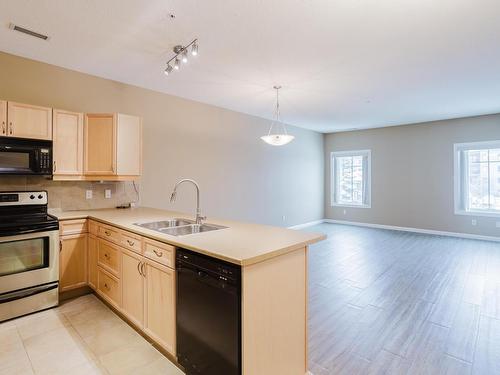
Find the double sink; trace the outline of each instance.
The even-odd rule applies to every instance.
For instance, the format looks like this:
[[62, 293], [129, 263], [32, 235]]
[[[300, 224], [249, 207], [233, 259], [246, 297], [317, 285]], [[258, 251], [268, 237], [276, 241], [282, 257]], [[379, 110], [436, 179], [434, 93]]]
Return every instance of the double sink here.
[[135, 223], [134, 225], [140, 226], [140, 227], [156, 231], [165, 234], [176, 236], [181, 236], [205, 232], [223, 229], [228, 227], [212, 224], [198, 224], [193, 220], [186, 219], [182, 218], [173, 218], [160, 221], [144, 223]]

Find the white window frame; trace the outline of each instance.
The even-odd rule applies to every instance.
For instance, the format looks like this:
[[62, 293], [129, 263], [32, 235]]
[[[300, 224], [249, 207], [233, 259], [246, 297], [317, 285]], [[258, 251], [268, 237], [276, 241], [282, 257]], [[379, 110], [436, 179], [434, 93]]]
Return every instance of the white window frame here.
[[[341, 207], [364, 208], [371, 208], [371, 150], [350, 150], [348, 151], [341, 151], [331, 152], [330, 163], [330, 190], [331, 207]], [[336, 192], [337, 180], [335, 168], [336, 168], [336, 163], [335, 158], [340, 157], [345, 157], [348, 156], [367, 156], [366, 187], [366, 203], [358, 205], [356, 204], [352, 204], [336, 203]]]
[[464, 194], [468, 193], [462, 193], [463, 183], [460, 153], [467, 150], [472, 150], [491, 149], [500, 148], [500, 140], [494, 141], [476, 142], [460, 143], [454, 144], [454, 211], [455, 215], [481, 216], [488, 217], [500, 217], [500, 212], [494, 212], [490, 210], [468, 210], [463, 207]]

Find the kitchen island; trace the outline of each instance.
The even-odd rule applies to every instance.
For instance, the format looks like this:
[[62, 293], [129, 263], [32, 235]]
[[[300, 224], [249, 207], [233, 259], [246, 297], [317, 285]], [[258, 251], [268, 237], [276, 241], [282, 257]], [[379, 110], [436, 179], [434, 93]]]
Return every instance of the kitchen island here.
[[[227, 227], [222, 229], [182, 236], [173, 236], [139, 226], [136, 224], [165, 220], [169, 218], [192, 218], [188, 215], [164, 210], [142, 208], [55, 212], [50, 212], [60, 219], [63, 238], [65, 227], [70, 229], [70, 224], [88, 222], [89, 242], [88, 263], [88, 280], [90, 285], [96, 285], [96, 291], [100, 295], [99, 284], [106, 285], [100, 292], [106, 301], [108, 296], [112, 306], [141, 330], [148, 318], [148, 313], [134, 312], [130, 313], [130, 289], [137, 289], [135, 284], [127, 282], [127, 268], [124, 260], [129, 254], [141, 264], [141, 256], [148, 257], [147, 262], [152, 268], [157, 269], [148, 254], [148, 246], [165, 244], [173, 249], [181, 248], [237, 265], [241, 267], [241, 351], [242, 373], [249, 375], [283, 374], [292, 375], [304, 375], [307, 371], [307, 253], [309, 245], [324, 239], [324, 235], [261, 225], [214, 219], [208, 219], [208, 223]], [[163, 335], [158, 335], [159, 339], [145, 329], [145, 333], [171, 354], [175, 359], [175, 328], [170, 323], [170, 329]], [[105, 264], [110, 255], [100, 257], [99, 242], [104, 247], [113, 249], [116, 266], [112, 269]], [[90, 281], [92, 267], [91, 263], [95, 257], [98, 265], [104, 268], [98, 272], [106, 281]], [[164, 265], [175, 269], [174, 255], [170, 254], [171, 258], [156, 259]], [[97, 254], [91, 255], [90, 236], [97, 240]], [[173, 271], [165, 280], [175, 286], [175, 275]], [[113, 282], [117, 283], [116, 291], [105, 291]], [[171, 292], [171, 304], [175, 304], [175, 293]], [[151, 313], [151, 321], [156, 320], [155, 313]], [[137, 241], [146, 245], [137, 248]], [[133, 243], [136, 249], [125, 247]], [[156, 285], [149, 285], [149, 289], [154, 289]], [[170, 310], [175, 313], [175, 306]]]

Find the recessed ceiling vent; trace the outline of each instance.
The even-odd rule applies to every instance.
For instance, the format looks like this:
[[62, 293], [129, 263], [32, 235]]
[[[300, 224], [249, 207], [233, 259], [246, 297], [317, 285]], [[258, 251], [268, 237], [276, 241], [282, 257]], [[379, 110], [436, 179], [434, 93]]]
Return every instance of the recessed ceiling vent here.
[[49, 39], [49, 36], [36, 32], [20, 26], [10, 23], [9, 28], [15, 31], [17, 31], [46, 41]]

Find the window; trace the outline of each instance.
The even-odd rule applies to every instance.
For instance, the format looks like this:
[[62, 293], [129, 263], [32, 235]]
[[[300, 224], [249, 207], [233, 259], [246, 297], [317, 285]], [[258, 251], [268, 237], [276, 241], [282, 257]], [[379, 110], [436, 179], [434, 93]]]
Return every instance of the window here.
[[500, 141], [495, 141], [491, 142], [483, 142], [460, 144], [455, 144], [454, 148], [455, 154], [455, 213], [488, 216], [500, 216]]
[[332, 180], [331, 202], [332, 206], [348, 206], [368, 208], [371, 206], [371, 150], [361, 150], [357, 151], [332, 152], [331, 156]]

